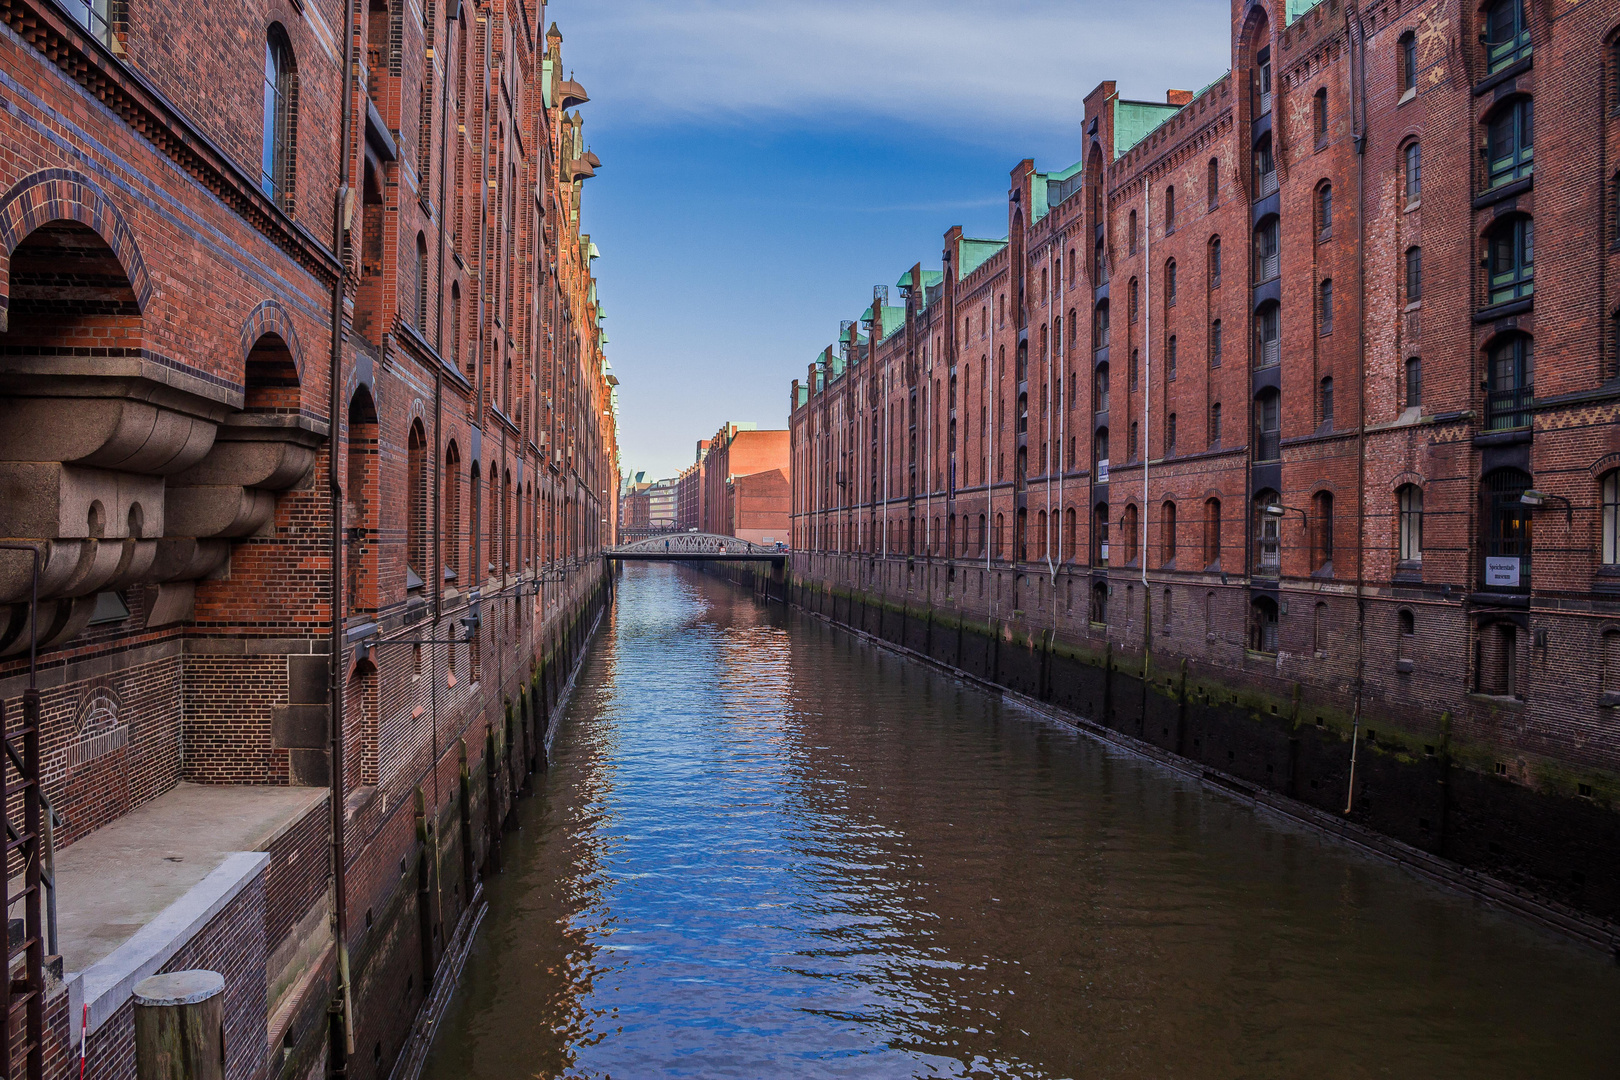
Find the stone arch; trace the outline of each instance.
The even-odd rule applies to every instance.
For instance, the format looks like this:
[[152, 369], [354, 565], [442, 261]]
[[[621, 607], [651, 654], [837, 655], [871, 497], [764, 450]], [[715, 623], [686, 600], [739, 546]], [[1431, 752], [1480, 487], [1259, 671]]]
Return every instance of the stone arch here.
[[43, 169], [18, 181], [0, 200], [0, 333], [9, 328], [11, 256], [19, 244], [34, 231], [53, 221], [77, 222], [96, 233], [121, 263], [140, 309], [144, 312], [155, 292], [132, 230], [112, 202], [89, 177], [69, 169]]

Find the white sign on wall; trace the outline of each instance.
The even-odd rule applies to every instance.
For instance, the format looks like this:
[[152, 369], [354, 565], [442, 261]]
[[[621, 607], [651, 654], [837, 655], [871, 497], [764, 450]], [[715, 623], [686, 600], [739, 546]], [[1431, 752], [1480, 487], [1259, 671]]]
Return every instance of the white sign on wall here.
[[1520, 584], [1520, 557], [1496, 557], [1486, 556], [1486, 586], [1498, 588], [1517, 588]]
[[1097, 474], [1097, 483], [1107, 483], [1109, 480], [1109, 459], [1101, 459], [1098, 461]]

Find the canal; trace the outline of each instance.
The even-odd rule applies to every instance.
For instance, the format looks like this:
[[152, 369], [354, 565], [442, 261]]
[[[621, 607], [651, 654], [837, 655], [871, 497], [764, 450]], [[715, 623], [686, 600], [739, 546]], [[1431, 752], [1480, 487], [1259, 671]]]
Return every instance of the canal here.
[[1620, 970], [1614, 962], [1092, 740], [934, 671], [688, 569], [631, 564], [557, 729], [551, 768], [521, 807], [486, 918], [424, 1074], [434, 1080], [537, 1077], [1414, 1077], [1620, 1076]]

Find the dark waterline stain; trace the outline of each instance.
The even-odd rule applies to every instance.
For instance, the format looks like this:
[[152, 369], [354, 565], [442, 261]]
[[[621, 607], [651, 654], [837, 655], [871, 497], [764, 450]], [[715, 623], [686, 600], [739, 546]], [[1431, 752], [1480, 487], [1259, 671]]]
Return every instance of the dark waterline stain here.
[[555, 740], [552, 767], [520, 810], [523, 831], [507, 840], [507, 870], [490, 885], [491, 908], [424, 1074], [427, 1078], [858, 1077], [1615, 1077], [1620, 1071], [1620, 972], [1610, 961], [1072, 733], [953, 680], [693, 572], [646, 564], [628, 567], [608, 623], [587, 659]]

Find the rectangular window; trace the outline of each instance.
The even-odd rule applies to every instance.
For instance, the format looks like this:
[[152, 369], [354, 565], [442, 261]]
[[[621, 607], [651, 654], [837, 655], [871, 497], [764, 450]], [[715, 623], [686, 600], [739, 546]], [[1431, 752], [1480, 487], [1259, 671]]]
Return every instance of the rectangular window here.
[[1406, 300], [1408, 304], [1420, 301], [1422, 297], [1422, 281], [1421, 248], [1414, 247], [1407, 250], [1405, 258], [1405, 272]]

